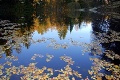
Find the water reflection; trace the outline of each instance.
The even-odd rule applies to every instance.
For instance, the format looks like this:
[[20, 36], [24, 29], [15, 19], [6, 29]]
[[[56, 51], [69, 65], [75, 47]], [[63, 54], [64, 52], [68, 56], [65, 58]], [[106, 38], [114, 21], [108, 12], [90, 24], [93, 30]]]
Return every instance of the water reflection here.
[[[83, 7], [82, 5], [86, 3], [87, 7], [84, 8], [89, 8], [91, 2], [87, 2], [87, 3], [83, 1], [83, 4], [79, 3], [79, 1], [73, 2], [71, 0], [63, 1], [65, 0], [58, 1], [54, 1], [49, 0], [45, 1], [34, 0], [34, 3], [26, 1], [16, 1], [14, 5], [12, 2], [8, 4], [2, 1], [2, 6], [0, 9], [2, 11], [0, 15], [0, 63], [0, 79], [15, 79], [19, 80], [32, 79], [51, 79], [49, 80], [58, 79], [70, 80], [87, 79], [99, 80], [106, 79], [119, 79], [120, 69], [119, 62], [120, 58], [119, 53], [120, 40], [119, 26], [118, 17], [117, 19], [113, 16], [105, 14], [99, 15], [101, 14], [96, 14], [92, 12], [82, 12], [78, 11], [79, 7]], [[99, 2], [98, 1], [99, 5], [103, 2]], [[73, 7], [70, 9], [68, 8]], [[2, 8], [5, 7], [5, 9]]]

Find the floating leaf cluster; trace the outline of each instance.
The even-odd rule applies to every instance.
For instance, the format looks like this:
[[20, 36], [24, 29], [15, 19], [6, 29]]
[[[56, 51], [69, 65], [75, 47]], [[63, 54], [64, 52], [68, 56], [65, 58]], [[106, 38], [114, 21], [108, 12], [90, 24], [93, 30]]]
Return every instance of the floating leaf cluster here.
[[104, 54], [106, 54], [104, 55], [113, 60], [116, 59], [120, 60], [120, 55], [116, 54], [111, 50], [105, 50]]
[[93, 37], [98, 41], [96, 42], [103, 43], [108, 43], [116, 41], [120, 41], [120, 32], [117, 32], [113, 30], [108, 30], [110, 31], [105, 33], [95, 32], [97, 35], [96, 39], [94, 36], [96, 35], [92, 34], [91, 37]]
[[5, 60], [14, 61], [18, 61], [18, 57], [13, 55], [9, 56], [8, 55], [5, 59]]
[[34, 56], [32, 56], [31, 60], [35, 60], [37, 57], [41, 58], [45, 57], [43, 55], [39, 54], [34, 54]]
[[[93, 62], [94, 66], [91, 67], [92, 70], [88, 70], [88, 73], [93, 76], [91, 78], [95, 80], [99, 78], [102, 80], [102, 77], [106, 76], [104, 77], [108, 80], [116, 80], [120, 79], [120, 66], [118, 65], [116, 65], [112, 63], [108, 62], [104, 60], [102, 60], [98, 58], [90, 58], [90, 61], [91, 59], [94, 63]], [[103, 69], [107, 70], [107, 71], [112, 73], [113, 74], [109, 75], [105, 73], [99, 72]]]
[[[29, 63], [29, 65], [27, 66], [22, 65], [16, 66], [13, 65], [12, 67], [11, 64], [13, 63], [8, 61], [3, 64], [0, 64], [0, 80], [8, 80], [10, 79], [12, 75], [20, 76], [20, 80], [69, 80], [73, 79], [71, 80], [76, 80], [75, 77], [76, 76], [78, 78], [82, 79], [82, 74], [78, 73], [78, 71], [73, 70], [70, 66], [72, 61], [73, 64], [72, 58], [68, 56], [64, 56], [66, 55], [59, 57], [68, 63], [65, 67], [58, 70], [52, 69], [54, 68], [49, 68], [45, 66], [44, 66], [41, 68], [36, 67], [36, 64], [38, 63]], [[47, 54], [46, 53], [47, 58], [53, 58], [53, 55]], [[41, 57], [42, 59], [43, 55], [35, 54], [34, 54], [34, 56]], [[9, 65], [9, 67], [7, 68], [5, 68], [5, 65]], [[54, 76], [56, 73], [57, 71], [58, 75], [56, 76]]]
[[72, 65], [74, 64], [74, 62], [71, 57], [67, 56], [62, 56], [59, 58], [67, 63], [67, 64]]
[[51, 59], [55, 56], [48, 54], [46, 54], [47, 58], [46, 59], [47, 62], [51, 61]]

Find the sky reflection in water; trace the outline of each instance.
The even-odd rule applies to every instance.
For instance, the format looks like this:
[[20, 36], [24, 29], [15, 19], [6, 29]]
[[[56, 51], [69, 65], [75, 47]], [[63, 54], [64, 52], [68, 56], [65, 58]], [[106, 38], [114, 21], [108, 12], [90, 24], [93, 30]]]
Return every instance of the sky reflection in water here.
[[[29, 49], [30, 50], [25, 51], [23, 55], [20, 56], [28, 56], [29, 57], [24, 57], [25, 59], [25, 60], [29, 60], [30, 56], [31, 56], [35, 53], [39, 53], [45, 55], [47, 53], [51, 54], [55, 56], [51, 61], [50, 63], [46, 63], [45, 61], [41, 59], [40, 61], [41, 62], [37, 64], [42, 67], [43, 66], [54, 67], [56, 69], [60, 69], [60, 68], [65, 66], [65, 63], [61, 62], [59, 58], [59, 57], [64, 55], [65, 53], [67, 56], [71, 56], [72, 58], [75, 62], [74, 66], [73, 67], [73, 68], [82, 73], [84, 78], [87, 76], [88, 76], [87, 69], [90, 69], [91, 64], [92, 65], [89, 59], [89, 53], [86, 53], [83, 57], [82, 53], [81, 49], [83, 49], [79, 46], [80, 47], [73, 46], [70, 44], [70, 40], [69, 39], [71, 38], [76, 41], [87, 43], [90, 43], [91, 41], [91, 36], [92, 28], [91, 24], [93, 23], [88, 23], [82, 22], [80, 26], [81, 29], [77, 29], [77, 25], [74, 25], [74, 27], [71, 33], [70, 34], [69, 29], [67, 34], [65, 38], [66, 39], [60, 40], [60, 39], [57, 33], [59, 33], [55, 29], [51, 31], [51, 30], [48, 31], [42, 35], [40, 33], [39, 35], [37, 31], [36, 30], [33, 34], [33, 38], [32, 36], [33, 40], [35, 40], [40, 39], [44, 37], [45, 38], [53, 38], [57, 41], [56, 42], [61, 44], [62, 43], [66, 43], [70, 46], [69, 47], [68, 49], [62, 49], [62, 48], [54, 50], [48, 47], [46, 47], [49, 43], [49, 41], [48, 41], [41, 43], [36, 43], [31, 45]], [[78, 68], [75, 66], [80, 66], [80, 69], [76, 69]], [[39, 62], [39, 60], [36, 60], [36, 62]], [[24, 62], [24, 61], [22, 58], [23, 62]], [[27, 55], [29, 54], [29, 56]], [[26, 62], [25, 64], [27, 64]], [[26, 52], [28, 53], [25, 53]]]

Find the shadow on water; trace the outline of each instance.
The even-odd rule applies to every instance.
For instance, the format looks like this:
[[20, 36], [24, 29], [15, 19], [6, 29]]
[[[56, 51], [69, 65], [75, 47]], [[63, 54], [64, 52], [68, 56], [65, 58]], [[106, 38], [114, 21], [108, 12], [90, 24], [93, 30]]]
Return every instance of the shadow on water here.
[[[18, 53], [22, 53], [22, 55], [22, 57], [25, 49], [26, 47], [27, 50], [31, 50], [31, 47], [34, 47], [34, 42], [37, 46], [36, 42], [43, 42], [41, 49], [46, 49], [44, 44], [48, 44], [47, 40], [52, 40], [51, 41], [52, 45], [48, 45], [55, 48], [55, 49], [62, 45], [63, 49], [58, 50], [59, 53], [64, 52], [63, 48], [64, 49], [66, 50], [69, 47], [68, 51], [70, 53], [74, 51], [75, 50], [71, 51], [71, 47], [67, 46], [70, 44], [59, 44], [64, 42], [64, 40], [74, 46], [73, 48], [76, 49], [79, 45], [86, 49], [85, 52], [89, 54], [82, 60], [85, 60], [87, 56], [90, 56], [90, 60], [94, 63], [93, 64], [89, 64], [92, 62], [85, 62], [88, 64], [87, 71], [81, 70], [81, 71], [83, 75], [83, 79], [87, 79], [87, 74], [89, 78], [101, 80], [104, 79], [118, 79], [119, 77], [120, 65], [119, 67], [120, 61], [119, 63], [120, 57], [120, 32], [119, 25], [120, 15], [118, 11], [119, 6], [115, 7], [115, 12], [109, 8], [108, 10], [108, 7], [96, 8], [97, 12], [92, 10], [94, 9], [90, 7], [95, 7], [104, 3], [104, 2], [91, 2], [82, 1], [78, 0], [78, 2], [75, 2], [71, 0], [67, 0], [55, 1], [48, 0], [48, 2], [44, 1], [45, 0], [41, 1], [34, 0], [38, 2], [23, 0], [24, 1], [11, 0], [1, 1], [0, 6], [0, 57], [3, 61], [0, 62], [4, 62], [4, 56], [3, 54], [6, 54], [6, 58], [8, 56], [12, 56], [14, 52]], [[79, 43], [79, 39], [74, 37], [79, 35], [83, 35], [85, 34], [80, 34], [78, 33], [74, 35], [71, 35], [78, 31], [83, 30], [85, 25], [90, 25], [92, 30], [90, 31], [89, 35], [91, 35], [90, 38], [90, 43], [84, 42], [86, 43]], [[31, 39], [36, 35], [36, 31], [40, 36], [47, 36], [48, 38], [48, 39], [44, 38], [38, 39], [40, 40], [35, 41]], [[74, 71], [71, 72], [76, 76], [76, 75], [77, 74], [76, 80], [81, 75]], [[46, 56], [49, 56], [47, 60], [50, 61], [53, 56], [49, 55]], [[56, 42], [55, 40], [51, 38], [49, 39], [49, 36], [51, 36], [51, 31], [52, 33], [52, 37], [56, 39]], [[58, 52], [54, 50], [52, 51], [48, 48], [47, 50], [53, 52]], [[34, 55], [32, 59], [37, 56], [42, 57], [39, 55]], [[103, 11], [102, 13], [100, 9], [105, 9], [104, 13]], [[65, 67], [70, 68], [69, 64]], [[1, 73], [0, 76], [2, 76], [2, 78], [4, 74]], [[76, 55], [80, 52], [76, 51]], [[62, 73], [62, 70], [57, 71]], [[84, 11], [79, 11], [79, 9], [81, 9]], [[75, 59], [79, 61], [78, 57]], [[11, 57], [14, 58], [16, 61], [16, 57]], [[38, 48], [32, 48], [36, 50]], [[43, 64], [47, 65], [47, 62]], [[68, 36], [72, 38], [69, 39]], [[84, 41], [82, 42], [86, 41], [88, 40], [82, 40]], [[21, 56], [21, 55], [15, 54], [16, 55]], [[70, 60], [71, 64], [72, 62], [70, 58]], [[27, 62], [27, 60], [25, 64], [26, 66]], [[54, 56], [58, 56], [59, 55], [54, 55]], [[67, 40], [67, 39], [71, 41], [67, 41]], [[65, 57], [66, 56], [64, 56], [63, 61]], [[22, 58], [21, 58], [21, 62], [22, 62]], [[17, 64], [15, 63], [15, 65], [19, 65]], [[17, 73], [13, 73], [11, 74], [15, 74]], [[51, 73], [49, 76], [51, 75], [53, 76]], [[33, 52], [34, 50], [30, 51]], [[28, 74], [23, 73], [26, 75]], [[86, 5], [85, 7], [83, 6]], [[32, 55], [31, 53], [30, 56]], [[0, 68], [2, 71], [1, 67]]]

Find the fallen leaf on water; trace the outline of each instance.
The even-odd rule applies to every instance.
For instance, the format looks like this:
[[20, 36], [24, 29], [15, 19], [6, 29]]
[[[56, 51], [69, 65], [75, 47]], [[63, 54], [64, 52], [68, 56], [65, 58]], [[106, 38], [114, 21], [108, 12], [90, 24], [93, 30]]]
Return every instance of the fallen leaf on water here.
[[93, 71], [88, 70], [88, 72], [91, 76], [93, 73]]

